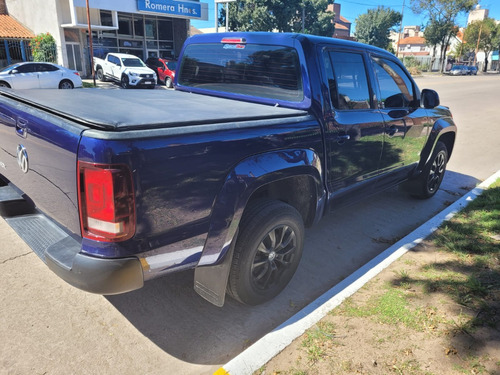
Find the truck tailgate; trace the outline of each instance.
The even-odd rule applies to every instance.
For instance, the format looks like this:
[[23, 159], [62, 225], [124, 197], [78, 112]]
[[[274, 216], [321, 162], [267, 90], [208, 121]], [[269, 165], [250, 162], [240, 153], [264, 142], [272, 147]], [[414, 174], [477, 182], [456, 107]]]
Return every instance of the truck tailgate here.
[[77, 151], [81, 133], [84, 127], [24, 104], [0, 94], [0, 173], [24, 193], [43, 211], [76, 234], [80, 234], [77, 197]]

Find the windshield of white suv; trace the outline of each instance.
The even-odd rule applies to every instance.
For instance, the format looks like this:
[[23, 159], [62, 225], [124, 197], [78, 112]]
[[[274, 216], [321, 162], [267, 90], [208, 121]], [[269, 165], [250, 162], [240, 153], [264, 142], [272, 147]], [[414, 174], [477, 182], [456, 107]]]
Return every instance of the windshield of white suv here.
[[300, 102], [304, 99], [302, 78], [298, 53], [294, 48], [282, 46], [250, 44], [240, 44], [208, 43], [206, 44], [191, 44], [186, 47], [181, 64], [178, 81], [181, 85], [223, 92], [231, 93], [296, 102]]
[[136, 58], [122, 58], [123, 65], [127, 67], [144, 67], [145, 65], [140, 59]]

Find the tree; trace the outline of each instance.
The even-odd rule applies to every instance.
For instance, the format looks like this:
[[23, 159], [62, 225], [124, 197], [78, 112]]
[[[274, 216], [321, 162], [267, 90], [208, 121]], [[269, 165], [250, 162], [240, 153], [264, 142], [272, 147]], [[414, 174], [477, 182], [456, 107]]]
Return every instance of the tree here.
[[[332, 36], [334, 32], [334, 25], [333, 21], [334, 13], [326, 10], [330, 0], [291, 0], [287, 1], [279, 0], [239, 0], [229, 4], [229, 29], [235, 31], [268, 31], [291, 32], [302, 32], [302, 19], [303, 9], [305, 14], [304, 33], [326, 36]], [[225, 24], [225, 9], [222, 8], [219, 19], [220, 24]]]
[[486, 18], [481, 21], [475, 21], [469, 24], [465, 30], [466, 47], [470, 50], [475, 50], [477, 48], [485, 53], [485, 63], [483, 67], [483, 72], [487, 72], [489, 53], [498, 48], [500, 37], [500, 28], [492, 18]]
[[415, 13], [420, 14], [425, 14], [428, 18], [428, 22], [424, 31], [424, 35], [428, 44], [433, 47], [434, 53], [437, 46], [440, 46], [441, 54], [440, 52], [441, 62], [440, 71], [443, 71], [446, 58], [446, 52], [449, 46], [452, 37], [457, 34], [456, 21], [456, 17], [462, 12], [469, 12], [477, 2], [477, 0], [411, 0], [412, 8]]
[[364, 43], [376, 46], [384, 49], [388, 49], [390, 42], [390, 30], [401, 23], [402, 17], [401, 13], [385, 7], [381, 6], [375, 9], [370, 9], [365, 13], [359, 16], [356, 20], [356, 28], [355, 35], [358, 41]]

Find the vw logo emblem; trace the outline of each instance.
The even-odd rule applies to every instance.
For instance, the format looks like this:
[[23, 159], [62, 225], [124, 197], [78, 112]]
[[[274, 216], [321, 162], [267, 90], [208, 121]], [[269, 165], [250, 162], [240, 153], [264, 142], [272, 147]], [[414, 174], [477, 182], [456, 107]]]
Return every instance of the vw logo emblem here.
[[18, 164], [21, 169], [24, 173], [27, 173], [29, 169], [28, 156], [26, 149], [23, 145], [18, 145], [17, 150], [17, 158]]

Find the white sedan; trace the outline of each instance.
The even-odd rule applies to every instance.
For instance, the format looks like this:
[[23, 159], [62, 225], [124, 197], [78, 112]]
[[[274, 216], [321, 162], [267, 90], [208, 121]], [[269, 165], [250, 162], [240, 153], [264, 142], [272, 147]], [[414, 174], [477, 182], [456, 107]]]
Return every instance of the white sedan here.
[[38, 62], [23, 62], [10, 65], [0, 70], [0, 87], [5, 87], [15, 89], [49, 88], [70, 89], [77, 87], [82, 87], [82, 80], [78, 72], [52, 63]]

